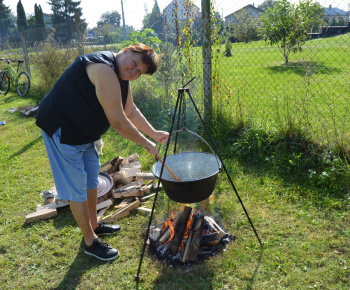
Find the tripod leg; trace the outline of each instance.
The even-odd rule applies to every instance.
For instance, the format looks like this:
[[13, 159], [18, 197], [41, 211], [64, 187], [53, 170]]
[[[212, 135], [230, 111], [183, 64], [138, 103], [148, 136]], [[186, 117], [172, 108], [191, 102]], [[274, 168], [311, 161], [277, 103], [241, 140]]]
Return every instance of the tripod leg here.
[[180, 98], [182, 98], [182, 95], [180, 95], [180, 90], [179, 92], [174, 112], [172, 120], [172, 122], [169, 134], [169, 139], [168, 139], [164, 157], [163, 162], [161, 168], [159, 179], [155, 197], [149, 221], [148, 226], [145, 237], [142, 251], [139, 264], [138, 270], [136, 275], [135, 276], [136, 280], [139, 280], [141, 268], [145, 251], [149, 234], [151, 224], [153, 217], [156, 202], [157, 198], [162, 175], [163, 174], [164, 166], [166, 159], [167, 153], [169, 146], [172, 132], [175, 121], [176, 114], [178, 107]]
[[262, 248], [263, 245], [255, 228], [244, 205], [243, 202], [236, 189], [224, 163], [216, 147], [208, 130], [203, 119], [202, 118], [198, 109], [188, 89], [186, 89], [186, 91], [190, 98], [199, 117], [202, 123], [207, 134], [214, 149], [221, 162], [227, 176], [231, 185], [234, 190], [239, 201], [248, 219], [249, 223], [250, 223], [255, 234]]

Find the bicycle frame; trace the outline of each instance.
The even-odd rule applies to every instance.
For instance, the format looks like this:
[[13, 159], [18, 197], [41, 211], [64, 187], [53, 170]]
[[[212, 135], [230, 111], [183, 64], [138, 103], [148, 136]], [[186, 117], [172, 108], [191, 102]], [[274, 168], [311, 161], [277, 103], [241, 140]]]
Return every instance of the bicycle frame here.
[[11, 85], [13, 85], [14, 86], [18, 77], [19, 67], [20, 67], [20, 63], [18, 63], [17, 67], [17, 71], [9, 64], [11, 63], [7, 63], [6, 68], [4, 68], [4, 72], [5, 70], [8, 74], [10, 79]]

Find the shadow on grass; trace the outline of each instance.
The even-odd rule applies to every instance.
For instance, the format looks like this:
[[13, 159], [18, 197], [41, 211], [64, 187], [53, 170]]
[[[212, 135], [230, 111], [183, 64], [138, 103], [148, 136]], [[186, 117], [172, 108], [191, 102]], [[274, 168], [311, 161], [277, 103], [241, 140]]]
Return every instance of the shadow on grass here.
[[262, 247], [260, 251], [256, 266], [253, 272], [252, 276], [248, 281], [248, 283], [246, 289], [254, 289], [254, 284], [256, 276], [261, 265], [261, 262], [264, 248]]
[[12, 159], [22, 154], [31, 149], [31, 147], [35, 145], [37, 143], [42, 139], [42, 136], [40, 136], [36, 138], [30, 142], [26, 145], [21, 148], [21, 149], [10, 156], [9, 155], [9, 159]]
[[97, 268], [104, 264], [112, 262], [107, 262], [101, 261], [95, 258], [87, 256], [84, 252], [84, 245], [85, 243], [83, 238], [82, 240], [76, 258], [70, 266], [65, 276], [58, 286], [54, 289], [77, 289], [85, 272], [89, 271], [93, 268]]
[[268, 70], [272, 73], [281, 73], [283, 72], [294, 73], [301, 76], [310, 76], [313, 74], [326, 74], [340, 73], [342, 69], [331, 67], [329, 67], [325, 66], [323, 62], [303, 61], [305, 62], [292, 62], [278, 66], [267, 67], [267, 71]]

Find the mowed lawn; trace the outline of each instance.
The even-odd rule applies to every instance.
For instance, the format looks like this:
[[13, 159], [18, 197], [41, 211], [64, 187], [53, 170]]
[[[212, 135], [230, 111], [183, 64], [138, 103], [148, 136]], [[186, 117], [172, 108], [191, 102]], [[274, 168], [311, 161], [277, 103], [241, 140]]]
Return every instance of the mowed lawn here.
[[[302, 52], [290, 53], [288, 64], [284, 64], [283, 53], [274, 45], [260, 41], [245, 43], [233, 43], [230, 57], [217, 56], [213, 54], [213, 71], [218, 70], [218, 77], [213, 81], [214, 91], [213, 103], [216, 109], [223, 112], [239, 122], [243, 121], [257, 127], [273, 130], [291, 124], [306, 131], [314, 140], [322, 144], [348, 146], [350, 139], [350, 126], [348, 120], [350, 112], [349, 102], [350, 94], [350, 32], [348, 34], [320, 39], [309, 40], [303, 46]], [[195, 49], [196, 59], [200, 59], [201, 50]], [[202, 75], [200, 65], [196, 74]], [[222, 53], [225, 46], [220, 47]]]
[[[6, 96], [0, 96], [0, 121], [5, 120], [6, 124], [0, 127], [0, 289], [7, 289], [136, 289], [305, 289], [309, 288], [332, 289], [348, 289], [350, 282], [350, 192], [330, 193], [326, 187], [314, 188], [287, 176], [282, 177], [263, 164], [259, 166], [238, 161], [228, 152], [222, 151], [228, 148], [218, 146], [224, 162], [264, 246], [261, 247], [233, 190], [224, 172], [220, 173], [214, 192], [207, 201], [193, 205], [199, 210], [205, 210], [220, 221], [222, 227], [236, 239], [227, 245], [220, 248], [216, 255], [195, 263], [171, 266], [147, 251], [142, 266], [140, 283], [135, 283], [134, 276], [138, 269], [145, 231], [150, 216], [137, 212], [118, 221], [123, 230], [116, 236], [103, 239], [120, 250], [120, 257], [116, 261], [103, 263], [83, 254], [83, 240], [80, 230], [74, 220], [69, 208], [60, 209], [56, 217], [26, 225], [24, 221], [27, 214], [34, 211], [43, 202], [39, 195], [41, 191], [51, 188], [53, 181], [40, 132], [33, 117], [25, 117], [18, 113], [7, 113], [8, 108], [34, 104], [43, 97], [36, 94], [35, 82], [28, 97], [19, 98], [13, 90]], [[223, 94], [215, 99], [215, 105], [229, 116], [240, 116], [256, 125], [271, 128], [282, 126], [291, 118], [306, 128], [306, 118], [317, 128], [324, 126], [333, 126], [344, 117], [343, 105], [349, 96], [346, 86], [349, 82], [349, 62], [342, 66], [339, 60], [345, 59], [346, 54], [339, 54], [337, 64], [333, 64], [329, 55], [317, 58], [312, 52], [327, 45], [332, 49], [337, 43], [341, 52], [345, 50], [344, 44], [349, 43], [349, 35], [308, 42], [303, 53], [291, 57], [291, 68], [283, 66], [283, 57], [273, 48], [260, 42], [244, 44], [234, 44], [233, 57], [221, 59], [220, 86]], [[101, 164], [117, 156], [127, 156], [135, 152], [139, 153], [143, 171], [149, 172], [155, 161], [139, 146], [125, 140], [110, 130], [102, 137], [105, 143], [104, 154], [100, 159]], [[171, 202], [162, 190], [158, 197], [153, 225], [164, 220], [169, 211], [178, 211], [181, 205]], [[321, 72], [305, 77], [305, 63], [322, 63]], [[322, 93], [327, 87], [331, 92], [325, 98]], [[313, 131], [321, 134], [327, 127]], [[316, 79], [324, 88], [316, 87]], [[151, 208], [152, 201], [144, 205]], [[348, 124], [343, 120], [344, 130]], [[144, 112], [146, 117], [153, 112]], [[337, 39], [344, 39], [332, 44]], [[161, 123], [154, 126], [165, 126]]]

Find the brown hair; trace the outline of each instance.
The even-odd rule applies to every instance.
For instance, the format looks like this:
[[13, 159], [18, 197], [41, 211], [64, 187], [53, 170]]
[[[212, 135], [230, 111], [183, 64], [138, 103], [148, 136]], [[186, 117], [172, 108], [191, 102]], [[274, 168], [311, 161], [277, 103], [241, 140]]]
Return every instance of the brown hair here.
[[137, 44], [129, 45], [127, 48], [131, 49], [132, 52], [141, 54], [141, 60], [148, 68], [146, 74], [150, 74], [151, 75], [157, 71], [158, 67], [158, 56], [151, 48], [144, 44], [140, 43], [135, 43]]

